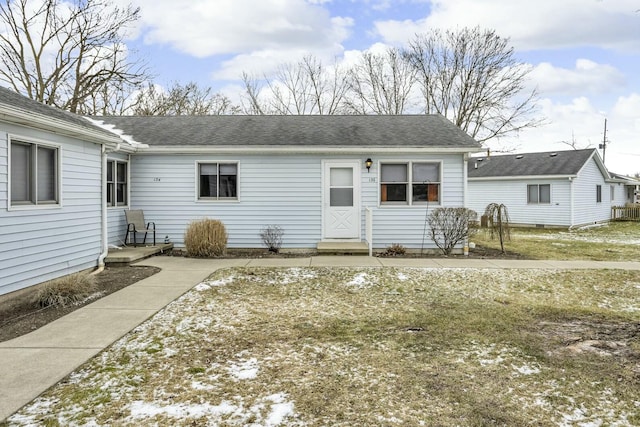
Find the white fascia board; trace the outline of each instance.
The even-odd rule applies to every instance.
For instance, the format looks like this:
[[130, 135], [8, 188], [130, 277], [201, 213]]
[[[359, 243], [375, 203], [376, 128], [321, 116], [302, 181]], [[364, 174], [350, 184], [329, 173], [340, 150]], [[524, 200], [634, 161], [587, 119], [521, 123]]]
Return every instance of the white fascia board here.
[[20, 109], [14, 108], [0, 104], [0, 120], [4, 120], [11, 123], [72, 137], [79, 138], [89, 142], [115, 147], [123, 141], [115, 135], [111, 137], [95, 130], [86, 128], [63, 121], [59, 119]]
[[577, 175], [530, 175], [526, 176], [503, 176], [481, 177], [469, 177], [467, 181], [501, 181], [524, 180], [545, 180], [568, 179], [573, 179], [577, 177]]
[[194, 154], [223, 153], [256, 154], [272, 153], [276, 154], [285, 153], [307, 154], [320, 153], [340, 153], [362, 154], [381, 153], [418, 153], [449, 154], [463, 154], [475, 152], [475, 148], [427, 147], [391, 147], [387, 146], [383, 147], [371, 146], [305, 146], [293, 145], [271, 146], [263, 145], [259, 146], [151, 146], [138, 148], [136, 152], [142, 154]]

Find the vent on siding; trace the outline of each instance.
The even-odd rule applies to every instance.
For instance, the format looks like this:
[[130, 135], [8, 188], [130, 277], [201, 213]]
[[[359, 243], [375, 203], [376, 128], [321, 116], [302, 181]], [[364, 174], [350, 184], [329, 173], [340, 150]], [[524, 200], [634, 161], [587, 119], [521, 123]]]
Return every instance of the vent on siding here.
[[517, 160], [518, 158], [518, 160], [523, 158], [525, 156], [521, 155], [517, 155], [516, 158]]
[[550, 157], [556, 157], [557, 155], [557, 153], [555, 152], [551, 153], [550, 152]]

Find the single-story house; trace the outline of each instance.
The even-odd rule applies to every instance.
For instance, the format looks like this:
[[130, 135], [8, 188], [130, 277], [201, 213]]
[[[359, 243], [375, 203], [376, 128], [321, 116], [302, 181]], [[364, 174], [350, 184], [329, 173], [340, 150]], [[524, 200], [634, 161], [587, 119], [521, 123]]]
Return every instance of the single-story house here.
[[284, 231], [283, 250], [312, 249], [322, 242], [366, 242], [379, 251], [396, 242], [410, 249], [436, 249], [426, 233], [426, 214], [436, 207], [464, 207], [467, 203], [467, 161], [470, 154], [479, 151], [481, 145], [440, 115], [378, 116], [254, 116], [80, 117], [42, 105], [0, 88], [0, 270], [0, 295], [101, 263], [107, 245], [123, 246], [126, 232], [125, 209], [143, 209], [147, 220], [154, 221], [160, 239], [167, 237], [178, 247], [183, 246], [183, 235], [190, 221], [206, 218], [219, 219], [227, 226], [229, 248], [264, 248], [259, 232], [266, 226], [278, 224]]
[[468, 207], [482, 214], [489, 203], [500, 203], [506, 205], [512, 224], [531, 226], [572, 227], [609, 221], [611, 217], [611, 206], [624, 205], [628, 193], [622, 182], [611, 178], [596, 149], [573, 150], [473, 157], [468, 162]]
[[130, 148], [120, 137], [93, 124], [81, 117], [31, 100], [5, 88], [0, 88], [0, 295], [51, 279], [95, 267], [107, 255], [105, 222], [101, 220], [106, 214], [105, 192], [102, 185], [108, 152], [118, 150], [125, 151]]

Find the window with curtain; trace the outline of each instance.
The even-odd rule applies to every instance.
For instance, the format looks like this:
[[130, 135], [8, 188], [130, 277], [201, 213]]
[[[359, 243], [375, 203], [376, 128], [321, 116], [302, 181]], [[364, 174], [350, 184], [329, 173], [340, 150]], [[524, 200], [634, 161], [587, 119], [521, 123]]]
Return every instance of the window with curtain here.
[[418, 162], [390, 163], [381, 162], [380, 193], [380, 198], [381, 204], [386, 204], [390, 205], [397, 204], [414, 205], [415, 204], [440, 203], [440, 190], [441, 184], [440, 163], [430, 162]]
[[550, 204], [550, 184], [534, 184], [527, 186], [527, 200], [529, 204]]
[[202, 200], [237, 200], [237, 171], [238, 167], [237, 163], [198, 163], [198, 170], [199, 177], [198, 190], [198, 198]]
[[128, 182], [127, 163], [113, 160], [109, 160], [107, 163], [107, 206], [113, 207], [114, 206], [128, 206], [128, 192], [127, 190]]
[[59, 204], [59, 195], [58, 148], [40, 144], [20, 141], [11, 141], [11, 174], [10, 178], [11, 198], [11, 206], [42, 205]]

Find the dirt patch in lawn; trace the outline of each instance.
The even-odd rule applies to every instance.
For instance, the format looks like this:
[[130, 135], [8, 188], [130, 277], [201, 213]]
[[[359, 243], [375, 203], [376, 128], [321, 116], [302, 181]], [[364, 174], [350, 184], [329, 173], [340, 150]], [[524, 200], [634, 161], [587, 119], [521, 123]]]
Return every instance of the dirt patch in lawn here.
[[0, 342], [15, 338], [33, 331], [81, 307], [159, 272], [159, 268], [148, 266], [125, 266], [123, 267], [108, 267], [102, 272], [95, 276], [97, 290], [95, 294], [80, 303], [64, 307], [57, 307], [39, 308], [33, 300], [35, 291], [25, 292], [15, 298], [8, 298], [0, 301]]
[[[552, 342], [554, 349], [548, 353], [553, 356], [569, 356], [583, 354], [593, 354], [603, 356], [615, 356], [640, 361], [640, 348], [638, 344], [640, 340], [640, 323], [636, 322], [628, 323], [613, 323], [578, 320], [563, 322], [540, 322], [540, 333]], [[636, 368], [636, 374], [640, 375], [640, 364]]]

